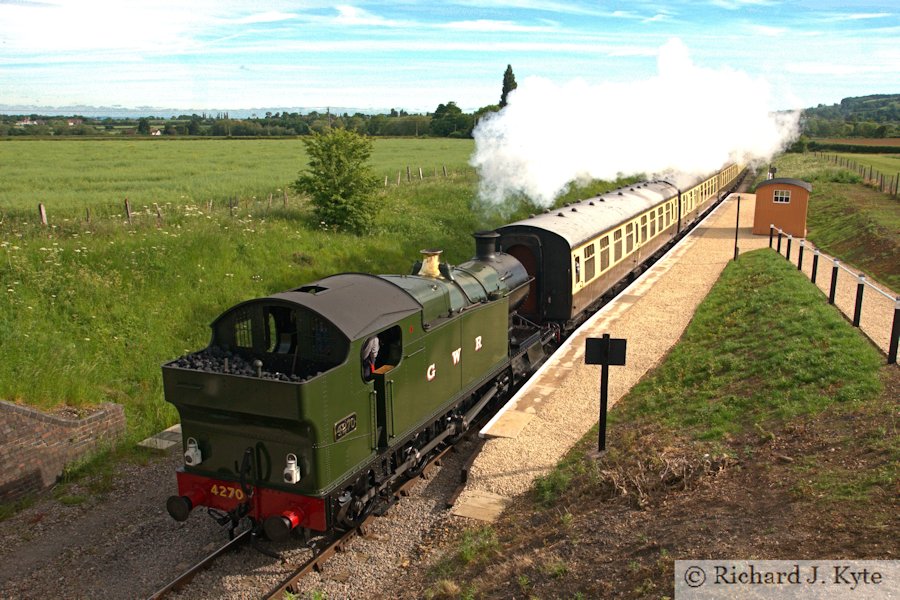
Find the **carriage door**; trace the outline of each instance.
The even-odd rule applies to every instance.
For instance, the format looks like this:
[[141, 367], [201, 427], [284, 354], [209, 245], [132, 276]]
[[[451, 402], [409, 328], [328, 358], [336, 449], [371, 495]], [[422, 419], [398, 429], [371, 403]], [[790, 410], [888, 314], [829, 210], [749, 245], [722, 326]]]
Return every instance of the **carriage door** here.
[[541, 261], [541, 250], [539, 240], [533, 236], [516, 236], [512, 244], [502, 250], [517, 259], [524, 267], [531, 280], [527, 297], [517, 311], [520, 315], [536, 322], [540, 322], [541, 318], [538, 301], [542, 289], [539, 268]]

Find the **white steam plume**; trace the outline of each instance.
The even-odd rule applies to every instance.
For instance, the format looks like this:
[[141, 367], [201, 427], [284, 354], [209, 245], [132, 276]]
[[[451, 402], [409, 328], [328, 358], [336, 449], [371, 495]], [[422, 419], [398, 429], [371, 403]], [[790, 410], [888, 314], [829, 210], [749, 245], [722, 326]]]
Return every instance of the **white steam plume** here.
[[506, 108], [481, 121], [474, 131], [476, 149], [471, 161], [481, 175], [480, 195], [488, 201], [499, 202], [511, 195], [523, 194], [546, 207], [572, 183], [598, 179], [613, 180], [622, 175], [644, 173], [650, 176], [668, 174], [704, 175], [714, 171], [733, 159], [747, 163], [767, 160], [798, 136], [799, 113], [773, 114], [768, 110], [769, 86], [765, 81], [731, 69], [714, 70], [697, 67], [691, 62], [686, 46], [678, 39], [671, 40], [660, 49], [657, 76], [645, 81], [626, 84], [590, 85], [580, 79], [561, 85], [539, 78], [527, 78], [509, 96]]

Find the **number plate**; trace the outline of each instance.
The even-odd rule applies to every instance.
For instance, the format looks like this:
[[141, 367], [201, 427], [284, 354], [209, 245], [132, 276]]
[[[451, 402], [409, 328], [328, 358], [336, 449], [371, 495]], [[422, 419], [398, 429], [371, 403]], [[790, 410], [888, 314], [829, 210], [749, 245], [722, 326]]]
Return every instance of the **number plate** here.
[[244, 492], [238, 487], [214, 484], [210, 489], [211, 494], [218, 497], [228, 499], [233, 499], [238, 501], [242, 501], [246, 498]]
[[356, 430], [357, 426], [357, 416], [355, 412], [335, 424], [334, 427], [334, 433], [335, 441], [339, 440], [343, 437]]

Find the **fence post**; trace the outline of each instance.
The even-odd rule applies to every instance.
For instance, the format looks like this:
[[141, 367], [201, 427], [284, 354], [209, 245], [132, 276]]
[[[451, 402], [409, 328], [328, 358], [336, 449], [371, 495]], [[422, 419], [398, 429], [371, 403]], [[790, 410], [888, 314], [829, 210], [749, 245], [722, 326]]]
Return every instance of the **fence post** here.
[[786, 259], [789, 263], [790, 261], [791, 255], [792, 235], [788, 234], [787, 238], [786, 255]]
[[46, 209], [43, 203], [39, 203], [38, 208], [40, 221], [42, 226], [46, 226], [48, 225]]
[[861, 272], [858, 276], [858, 282], [853, 324], [854, 327], [860, 327], [860, 324], [863, 297], [863, 293], [865, 286], [865, 276]]
[[802, 271], [803, 258], [805, 242], [804, 240], [799, 241], [798, 260], [798, 271]]
[[819, 255], [819, 251], [816, 247], [813, 252], [813, 259], [811, 275], [811, 281], [814, 285], [816, 283], [816, 279], [818, 267]]
[[422, 180], [424, 179], [422, 167], [419, 167], [418, 169], [420, 180]]
[[900, 341], [900, 296], [895, 298], [895, 305], [891, 336], [890, 339], [888, 357], [888, 364], [897, 364], [898, 346], [898, 341]]
[[407, 178], [407, 182], [411, 182], [411, 171], [410, 166], [407, 166], [406, 169]]
[[283, 198], [284, 208], [287, 209], [288, 207], [288, 194], [286, 188], [283, 191]]
[[132, 216], [131, 209], [129, 201], [126, 196], [125, 201], [125, 208], [127, 219], [130, 226], [132, 223]]
[[398, 170], [397, 183], [398, 187], [401, 183], [401, 176], [402, 170]]
[[777, 251], [780, 255], [781, 252], [782, 238], [782, 232], [779, 228], [777, 242]]
[[772, 249], [773, 245], [774, 228], [774, 224], [770, 224], [769, 243], [769, 248]]
[[829, 304], [835, 304], [835, 299], [838, 273], [839, 269], [839, 260], [834, 258], [834, 262], [832, 271], [832, 275], [829, 298]]
[[442, 165], [443, 175], [446, 179], [447, 175], [447, 170], [445, 165]]

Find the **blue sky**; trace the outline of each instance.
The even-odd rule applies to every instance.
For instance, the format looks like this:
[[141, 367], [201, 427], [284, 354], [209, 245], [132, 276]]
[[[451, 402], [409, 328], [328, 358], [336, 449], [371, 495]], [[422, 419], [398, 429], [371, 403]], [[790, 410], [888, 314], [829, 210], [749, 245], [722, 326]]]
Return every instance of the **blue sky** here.
[[[771, 84], [771, 110], [831, 104], [847, 96], [900, 92], [900, 2], [742, 0], [595, 2], [565, 2], [553, 0], [451, 0], [438, 3], [403, 0], [332, 3], [228, 0], [0, 0], [0, 105], [54, 106], [81, 105], [194, 109], [245, 109], [261, 107], [342, 107], [431, 111], [441, 102], [454, 101], [466, 111], [498, 102], [505, 65], [512, 64], [517, 80], [539, 76], [561, 85], [580, 77], [589, 85], [647, 80], [656, 74], [659, 50], [672, 38], [680, 39], [699, 68], [739, 71]], [[694, 89], [685, 93], [728, 95], [738, 90]]]

